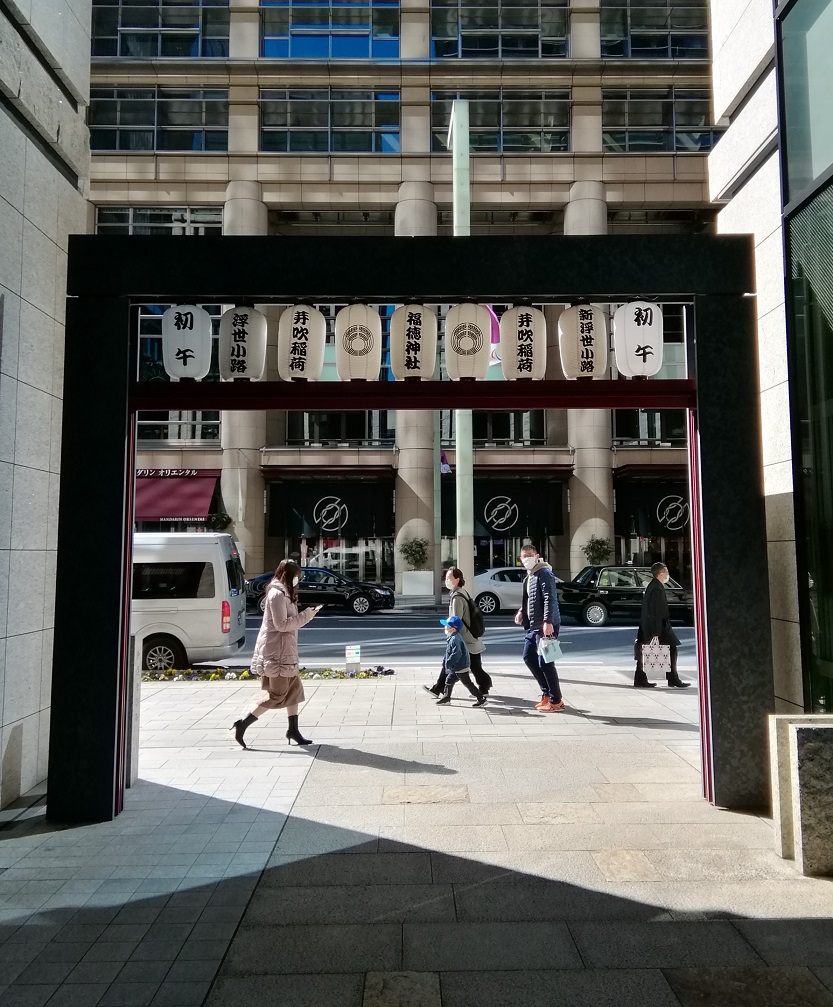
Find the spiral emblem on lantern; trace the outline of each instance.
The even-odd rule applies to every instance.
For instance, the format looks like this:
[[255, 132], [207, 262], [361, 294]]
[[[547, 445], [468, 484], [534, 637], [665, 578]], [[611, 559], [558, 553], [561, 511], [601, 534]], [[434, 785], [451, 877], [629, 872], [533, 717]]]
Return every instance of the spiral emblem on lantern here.
[[482, 329], [476, 324], [469, 322], [458, 324], [453, 330], [450, 337], [450, 346], [453, 352], [460, 356], [471, 356], [477, 354], [482, 348], [484, 344], [484, 335]]
[[364, 356], [371, 352], [374, 345], [374, 340], [373, 335], [367, 327], [356, 324], [348, 327], [345, 331], [343, 337], [343, 346], [345, 350], [349, 355], [357, 357]]

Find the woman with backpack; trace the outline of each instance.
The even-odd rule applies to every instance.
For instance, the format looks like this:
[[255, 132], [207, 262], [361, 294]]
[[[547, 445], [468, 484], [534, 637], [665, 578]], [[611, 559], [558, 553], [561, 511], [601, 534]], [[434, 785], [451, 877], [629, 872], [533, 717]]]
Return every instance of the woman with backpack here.
[[[454, 565], [447, 570], [444, 583], [450, 592], [449, 603], [449, 617], [456, 616], [462, 621], [461, 635], [470, 655], [471, 673], [480, 692], [484, 695], [488, 695], [492, 687], [492, 681], [487, 672], [483, 669], [481, 656], [486, 647], [482, 640], [483, 630], [483, 620], [474, 600], [465, 588], [465, 580], [462, 571]], [[444, 693], [446, 674], [444, 661], [437, 682], [432, 686], [422, 686], [426, 691], [437, 697]]]

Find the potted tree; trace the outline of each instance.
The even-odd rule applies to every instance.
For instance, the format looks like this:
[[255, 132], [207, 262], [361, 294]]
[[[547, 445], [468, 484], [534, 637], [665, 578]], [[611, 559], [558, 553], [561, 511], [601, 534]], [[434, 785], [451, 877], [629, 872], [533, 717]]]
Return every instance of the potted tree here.
[[411, 569], [402, 572], [402, 594], [408, 596], [416, 596], [429, 595], [433, 593], [433, 571], [428, 569], [429, 547], [428, 541], [423, 538], [410, 538], [402, 541], [399, 545], [399, 551], [406, 563]]

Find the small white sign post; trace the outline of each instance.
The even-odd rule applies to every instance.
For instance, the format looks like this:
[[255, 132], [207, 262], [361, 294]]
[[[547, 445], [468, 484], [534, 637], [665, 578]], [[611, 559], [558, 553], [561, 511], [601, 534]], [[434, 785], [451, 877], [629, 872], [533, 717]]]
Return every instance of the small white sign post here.
[[360, 665], [360, 645], [349, 645], [345, 647], [345, 667], [347, 672], [357, 672], [361, 670]]

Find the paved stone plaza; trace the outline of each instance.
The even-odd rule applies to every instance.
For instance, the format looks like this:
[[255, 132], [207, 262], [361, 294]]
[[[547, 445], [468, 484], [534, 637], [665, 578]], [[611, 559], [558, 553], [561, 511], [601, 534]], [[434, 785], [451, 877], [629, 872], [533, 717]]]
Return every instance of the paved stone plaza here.
[[767, 817], [716, 810], [700, 798], [697, 691], [631, 689], [631, 667], [562, 666], [566, 713], [538, 714], [532, 680], [519, 662], [487, 665], [495, 680], [494, 699], [477, 711], [459, 685], [453, 705], [438, 709], [420, 687], [437, 668], [397, 668], [396, 676], [365, 681], [309, 682], [300, 726], [317, 744], [308, 750], [286, 747], [284, 714], [268, 715], [248, 731], [253, 749], [244, 753], [229, 740], [228, 725], [251, 706], [259, 690], [254, 682], [155, 684], [143, 686], [141, 783], [128, 792], [125, 812], [110, 824], [58, 830], [45, 825], [39, 795], [0, 815], [0, 999], [4, 1007], [75, 1005], [170, 1005], [174, 1007], [533, 1007], [543, 1003], [579, 1007], [785, 1007], [833, 1005], [833, 882], [804, 878], [773, 853], [772, 827]]

